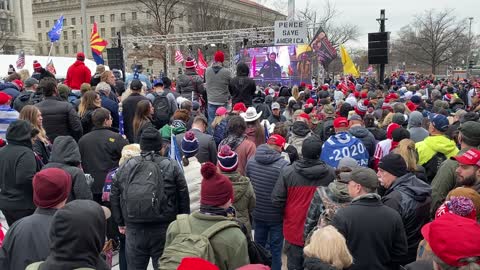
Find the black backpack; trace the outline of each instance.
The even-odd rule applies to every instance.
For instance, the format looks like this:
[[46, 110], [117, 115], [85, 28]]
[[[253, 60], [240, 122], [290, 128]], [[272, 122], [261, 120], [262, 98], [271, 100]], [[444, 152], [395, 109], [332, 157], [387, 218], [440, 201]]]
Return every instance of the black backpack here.
[[427, 183], [430, 184], [436, 175], [440, 166], [447, 158], [446, 157], [443, 153], [437, 152], [430, 160], [423, 165], [425, 169], [426, 179], [427, 177]]
[[326, 120], [323, 124], [322, 136], [321, 137], [322, 141], [325, 142], [330, 136], [335, 135], [335, 130], [333, 124], [333, 120]]
[[170, 107], [169, 105], [169, 101], [167, 97], [168, 93], [164, 92], [160, 94], [156, 93], [153, 93], [154, 97], [155, 97], [153, 103], [154, 110], [153, 123], [157, 129], [163, 128], [162, 127], [166, 124], [168, 124], [170, 119], [173, 114], [173, 112]]
[[129, 222], [143, 223], [144, 222], [156, 222], [162, 215], [162, 209], [165, 204], [164, 185], [163, 170], [161, 166], [162, 163], [169, 163], [168, 159], [155, 154], [152, 152], [147, 153], [142, 153], [140, 157], [136, 157], [131, 162], [137, 162], [129, 173], [122, 195], [125, 202], [126, 218]]
[[22, 92], [15, 100], [13, 106], [13, 108], [19, 112], [20, 112], [23, 107], [27, 105], [34, 105], [37, 103], [41, 102], [43, 98], [42, 95], [40, 95], [34, 92]]

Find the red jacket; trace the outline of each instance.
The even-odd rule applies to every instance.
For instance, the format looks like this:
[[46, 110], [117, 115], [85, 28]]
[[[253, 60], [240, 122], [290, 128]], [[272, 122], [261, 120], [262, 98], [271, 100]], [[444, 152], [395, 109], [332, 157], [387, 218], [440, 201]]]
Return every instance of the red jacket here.
[[65, 83], [68, 86], [73, 90], [79, 90], [81, 85], [84, 83], [90, 83], [91, 79], [91, 72], [89, 68], [85, 66], [84, 62], [82, 61], [77, 61], [69, 67], [67, 73]]

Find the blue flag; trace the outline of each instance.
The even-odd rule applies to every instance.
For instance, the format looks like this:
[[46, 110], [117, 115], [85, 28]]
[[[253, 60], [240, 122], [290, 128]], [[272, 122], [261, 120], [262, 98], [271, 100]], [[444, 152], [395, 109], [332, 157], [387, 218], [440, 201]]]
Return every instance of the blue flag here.
[[48, 32], [48, 35], [51, 42], [55, 42], [59, 40], [60, 39], [63, 28], [63, 24], [64, 16], [62, 15], [56, 22], [52, 29]]
[[264, 125], [264, 130], [265, 138], [265, 142], [267, 142], [270, 136], [267, 126], [267, 122], [265, 120]]
[[121, 103], [120, 102], [118, 111], [119, 117], [119, 134], [124, 135], [124, 125], [123, 112], [123, 108]]
[[181, 154], [180, 154], [176, 139], [172, 131], [171, 136], [171, 142], [169, 156], [172, 160], [176, 160], [179, 166], [182, 170], [183, 172], [182, 159]]
[[97, 65], [104, 64], [104, 60], [102, 56], [97, 54], [92, 50], [92, 55]]

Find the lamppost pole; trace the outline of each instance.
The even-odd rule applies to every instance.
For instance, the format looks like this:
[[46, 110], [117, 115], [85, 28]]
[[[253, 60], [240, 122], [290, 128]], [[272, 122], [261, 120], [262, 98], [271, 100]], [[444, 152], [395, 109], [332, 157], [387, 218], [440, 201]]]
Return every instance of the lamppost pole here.
[[83, 32], [82, 36], [83, 44], [83, 50], [82, 50], [85, 55], [87, 55], [88, 42], [88, 38], [87, 30], [88, 32], [87, 23], [87, 11], [86, 13], [87, 5], [86, 0], [81, 0], [81, 11], [83, 23], [82, 28], [83, 26]]

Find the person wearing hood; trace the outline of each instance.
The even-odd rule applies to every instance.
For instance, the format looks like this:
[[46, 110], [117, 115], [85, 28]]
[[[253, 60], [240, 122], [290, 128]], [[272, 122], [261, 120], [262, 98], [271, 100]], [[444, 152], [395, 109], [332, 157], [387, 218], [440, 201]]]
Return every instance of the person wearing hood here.
[[8, 144], [0, 149], [0, 209], [5, 217], [8, 225], [10, 226], [17, 220], [34, 213], [35, 209], [33, 201], [33, 197], [32, 180], [34, 175], [38, 170], [35, 155], [32, 149], [32, 126], [28, 121], [22, 120], [17, 120], [9, 125], [6, 134], [6, 139]]
[[230, 82], [229, 88], [230, 94], [232, 97], [232, 105], [239, 102], [243, 102], [248, 108], [253, 105], [252, 101], [252, 97], [254, 96], [256, 89], [256, 85], [254, 80], [248, 77], [250, 72], [248, 65], [242, 62], [237, 65], [237, 76], [233, 78]]
[[257, 149], [253, 158], [248, 161], [246, 169], [246, 175], [252, 183], [256, 199], [256, 204], [252, 214], [255, 227], [254, 236], [255, 241], [262, 246], [266, 247], [268, 239], [271, 253], [272, 253], [272, 270], [280, 270], [282, 265], [283, 229], [283, 224], [282, 209], [272, 204], [271, 196], [277, 180], [281, 174], [284, 167], [290, 164], [284, 159], [281, 154], [285, 146], [285, 139], [281, 136], [277, 134], [272, 134], [266, 144], [260, 145]]
[[353, 114], [349, 119], [349, 128], [348, 132], [352, 135], [361, 140], [367, 151], [368, 151], [369, 157], [373, 158], [376, 146], [376, 141], [374, 135], [366, 128], [365, 128], [363, 120], [361, 116], [357, 114]]
[[430, 122], [429, 127], [429, 136], [420, 142], [416, 143], [416, 149], [419, 156], [419, 160], [418, 164], [425, 167], [428, 183], [431, 183], [439, 168], [439, 164], [446, 159], [448, 159], [458, 154], [459, 150], [456, 145], [455, 142], [444, 135], [448, 128], [449, 124], [447, 117], [439, 114], [430, 114], [429, 118]]
[[423, 141], [425, 138], [429, 136], [429, 131], [422, 127], [422, 124], [424, 119], [423, 114], [417, 111], [414, 111], [410, 113], [408, 123], [408, 131], [410, 132], [410, 136], [412, 140], [416, 143]]
[[216, 109], [219, 107], [226, 107], [230, 96], [229, 89], [231, 78], [231, 74], [228, 69], [223, 67], [223, 63], [225, 59], [224, 53], [221, 51], [217, 51], [214, 55], [214, 62], [211, 66], [206, 69], [205, 74], [206, 89], [208, 104], [208, 118], [209, 126], [215, 117]]
[[43, 169], [52, 168], [58, 168], [63, 170], [71, 176], [72, 180], [72, 188], [68, 198], [68, 201], [79, 199], [92, 199], [92, 193], [89, 186], [88, 186], [84, 171], [80, 168], [81, 162], [81, 156], [77, 142], [70, 136], [58, 136], [55, 140], [52, 147], [49, 163], [43, 167]]
[[50, 229], [50, 251], [48, 257], [42, 262], [37, 262], [28, 266], [25, 270], [37, 270], [46, 269], [50, 270], [73, 269], [88, 269], [105, 270], [110, 269], [105, 261], [101, 256], [105, 241], [106, 221], [111, 215], [109, 210], [90, 200], [76, 200], [67, 204], [55, 213]]
[[248, 234], [251, 237], [252, 224], [251, 217], [253, 211], [256, 205], [256, 199], [253, 187], [249, 178], [241, 175], [236, 171], [238, 166], [238, 157], [236, 153], [232, 151], [228, 145], [224, 145], [219, 151], [217, 159], [219, 160], [217, 165], [221, 173], [229, 178], [233, 186], [234, 195], [233, 206], [236, 211], [236, 218], [246, 227]]
[[310, 123], [310, 117], [309, 115], [305, 113], [301, 113], [294, 121], [292, 126], [291, 129], [291, 134], [289, 138], [288, 139], [288, 143], [296, 148], [299, 154], [299, 157], [302, 158], [302, 146], [305, 139], [310, 137], [312, 136], [312, 132], [309, 125]]
[[284, 235], [286, 242], [286, 249], [288, 269], [302, 269], [304, 260], [303, 255], [303, 248], [304, 244], [303, 233], [303, 228], [306, 218], [309, 205], [318, 186], [327, 186], [335, 179], [335, 170], [320, 159], [320, 155], [322, 151], [322, 143], [314, 137], [310, 137], [304, 140], [302, 148], [303, 158], [284, 168], [276, 183], [271, 196], [272, 204], [284, 210], [283, 229]]
[[33, 199], [37, 208], [33, 214], [20, 220], [12, 225], [7, 232], [0, 251], [0, 265], [1, 269], [24, 269], [31, 263], [43, 260], [49, 255], [48, 249], [50, 245], [48, 234], [53, 217], [57, 210], [63, 207], [66, 203], [71, 187], [71, 176], [63, 170], [55, 168], [49, 168], [36, 173], [33, 179]]
[[[307, 213], [307, 217], [305, 221], [303, 237], [305, 241], [308, 241], [312, 231], [318, 226], [326, 226], [330, 222], [336, 212], [331, 212], [332, 208], [339, 208], [345, 205], [351, 201], [351, 199], [348, 193], [347, 186], [341, 179], [349, 176], [348, 173], [359, 166], [357, 161], [349, 157], [345, 157], [340, 160], [338, 168], [335, 172], [336, 176], [336, 180], [330, 183], [327, 187], [323, 186], [319, 186], [316, 190], [311, 202]], [[329, 207], [330, 205], [335, 207]]]
[[80, 86], [84, 83], [91, 83], [91, 72], [89, 68], [84, 63], [85, 59], [85, 55], [83, 52], [79, 52], [76, 57], [76, 61], [68, 68], [66, 76], [65, 83], [68, 86], [73, 90], [80, 90]]
[[205, 90], [202, 77], [199, 76], [196, 71], [196, 64], [195, 60], [191, 57], [187, 57], [185, 63], [185, 73], [178, 76], [176, 83], [176, 91], [183, 97], [191, 101], [199, 101], [200, 97], [205, 95]]
[[417, 248], [419, 243], [422, 239], [421, 230], [422, 226], [428, 222], [430, 217], [431, 194], [432, 190], [430, 186], [416, 177], [413, 173], [409, 172], [405, 161], [400, 154], [391, 153], [381, 159], [377, 175], [381, 185], [387, 190], [382, 198], [383, 204], [390, 207], [398, 212], [402, 218], [407, 238], [408, 251], [407, 255], [402, 262], [402, 265], [415, 261], [417, 253]]

